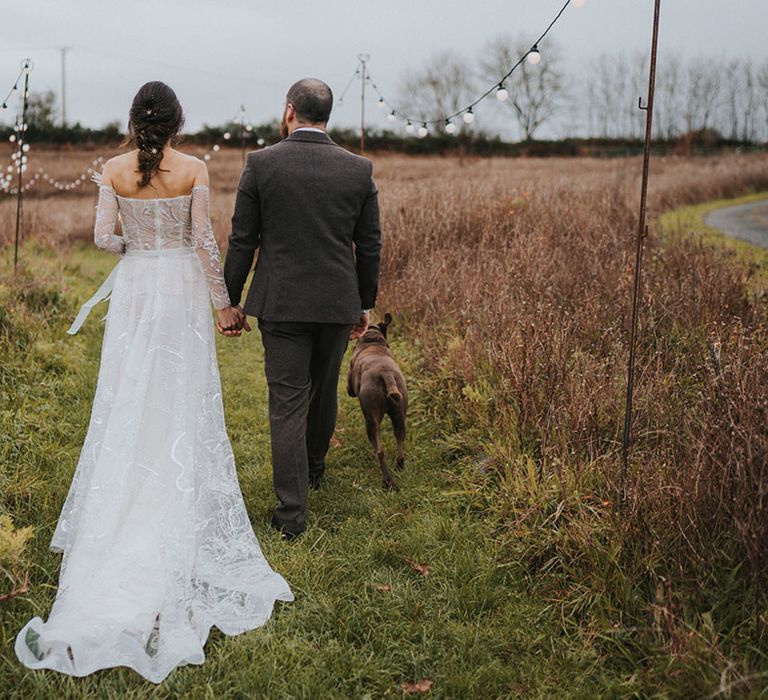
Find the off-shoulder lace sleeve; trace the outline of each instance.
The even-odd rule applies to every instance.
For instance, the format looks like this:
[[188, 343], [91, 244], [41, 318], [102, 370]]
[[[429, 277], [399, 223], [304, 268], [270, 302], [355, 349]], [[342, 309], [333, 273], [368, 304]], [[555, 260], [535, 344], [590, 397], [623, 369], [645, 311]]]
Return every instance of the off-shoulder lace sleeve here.
[[118, 200], [115, 192], [110, 186], [100, 185], [98, 202], [96, 210], [96, 217], [94, 231], [94, 242], [100, 248], [116, 254], [122, 254], [126, 248], [123, 237], [115, 235], [115, 231], [118, 213]]
[[212, 301], [215, 308], [220, 309], [230, 306], [230, 300], [223, 277], [221, 256], [211, 226], [209, 212], [209, 188], [204, 185], [197, 185], [192, 190], [191, 216], [192, 222], [192, 232], [197, 254], [200, 260]]

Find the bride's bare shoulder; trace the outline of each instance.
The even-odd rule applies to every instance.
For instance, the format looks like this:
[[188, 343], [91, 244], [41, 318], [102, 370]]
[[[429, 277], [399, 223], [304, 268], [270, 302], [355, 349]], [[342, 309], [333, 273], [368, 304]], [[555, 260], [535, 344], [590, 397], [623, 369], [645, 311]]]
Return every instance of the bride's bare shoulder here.
[[134, 172], [137, 160], [137, 151], [133, 151], [117, 155], [107, 160], [104, 164], [102, 170], [102, 177], [106, 180], [127, 170]]

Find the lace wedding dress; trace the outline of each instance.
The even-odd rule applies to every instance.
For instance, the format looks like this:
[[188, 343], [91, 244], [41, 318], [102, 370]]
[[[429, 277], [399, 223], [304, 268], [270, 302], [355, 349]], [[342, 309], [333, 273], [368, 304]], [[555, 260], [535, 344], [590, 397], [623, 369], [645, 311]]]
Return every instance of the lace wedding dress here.
[[[99, 247], [124, 255], [96, 296], [85, 306], [70, 332], [75, 332], [94, 302], [112, 292], [104, 336], [99, 376], [90, 422], [77, 469], [51, 543], [52, 549], [63, 553], [58, 593], [46, 623], [36, 616], [19, 632], [15, 647], [19, 659], [29, 668], [49, 668], [78, 677], [113, 666], [128, 666], [157, 684], [179, 665], [204, 663], [204, 645], [212, 625], [231, 636], [257, 627], [269, 620], [275, 600], [294, 600], [288, 584], [265, 561], [245, 509], [224, 420], [209, 293], [217, 309], [229, 305], [218, 249], [210, 226], [207, 187], [196, 186], [190, 195], [166, 199], [128, 199], [101, 185], [94, 238]], [[124, 236], [114, 235], [119, 213]]]

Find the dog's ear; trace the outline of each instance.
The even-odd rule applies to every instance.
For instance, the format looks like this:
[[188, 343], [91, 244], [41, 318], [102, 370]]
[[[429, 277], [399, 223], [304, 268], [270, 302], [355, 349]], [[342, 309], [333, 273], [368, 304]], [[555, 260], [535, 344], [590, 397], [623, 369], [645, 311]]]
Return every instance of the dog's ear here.
[[388, 312], [386, 313], [385, 313], [383, 325], [388, 326], [392, 323], [393, 319], [392, 315]]

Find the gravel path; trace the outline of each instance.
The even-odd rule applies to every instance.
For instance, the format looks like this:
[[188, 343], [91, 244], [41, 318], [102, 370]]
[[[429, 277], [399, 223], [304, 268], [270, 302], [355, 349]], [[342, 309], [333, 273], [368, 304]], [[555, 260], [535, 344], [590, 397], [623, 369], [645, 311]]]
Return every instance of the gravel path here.
[[768, 249], [768, 199], [760, 201], [717, 209], [707, 214], [704, 220], [706, 225], [719, 229], [726, 234], [736, 238]]

